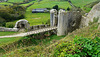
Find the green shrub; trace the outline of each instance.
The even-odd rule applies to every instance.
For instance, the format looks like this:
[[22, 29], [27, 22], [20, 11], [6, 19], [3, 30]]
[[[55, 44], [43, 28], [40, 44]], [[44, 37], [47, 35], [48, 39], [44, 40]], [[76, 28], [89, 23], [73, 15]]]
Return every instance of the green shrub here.
[[56, 9], [58, 12], [58, 5], [56, 5], [52, 7], [54, 8], [52, 9]]
[[100, 38], [97, 37], [93, 39], [89, 38], [80, 38], [76, 37], [75, 39], [74, 37], [74, 40], [70, 42], [63, 42], [57, 45], [55, 51], [54, 56], [57, 57], [65, 57], [63, 56], [72, 57], [99, 57], [100, 55]]
[[3, 6], [5, 7], [0, 6], [0, 17], [4, 19], [6, 22], [10, 22], [16, 20], [25, 18], [24, 17], [25, 11], [26, 11], [25, 7], [17, 5], [12, 5], [14, 6]]
[[9, 28], [13, 28], [15, 25], [15, 23], [13, 22], [8, 22], [7, 24], [6, 22], [6, 27]]

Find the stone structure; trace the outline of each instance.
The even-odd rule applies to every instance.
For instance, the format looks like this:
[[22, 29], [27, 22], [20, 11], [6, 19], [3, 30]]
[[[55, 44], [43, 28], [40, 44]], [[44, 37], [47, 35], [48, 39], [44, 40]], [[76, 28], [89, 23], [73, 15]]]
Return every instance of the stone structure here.
[[14, 28], [23, 29], [30, 29], [30, 25], [28, 21], [24, 19], [17, 21]]
[[0, 38], [4, 38], [15, 37], [21, 37], [28, 36], [34, 34], [39, 34], [39, 35], [43, 33], [48, 32], [51, 34], [53, 33], [51, 32], [55, 33], [53, 32], [57, 30], [57, 27], [50, 27], [48, 28], [38, 29], [38, 30], [26, 32], [21, 33], [13, 35], [4, 36], [0, 36]]
[[64, 10], [60, 10], [58, 16], [58, 26], [57, 30], [58, 28], [57, 34], [58, 36], [65, 35], [69, 32], [71, 32], [78, 28], [79, 28], [82, 15], [81, 14], [79, 11], [77, 11], [65, 12]]
[[0, 27], [0, 31], [5, 31], [3, 32], [8, 31], [12, 31], [17, 32], [19, 30], [16, 28], [10, 28]]
[[81, 25], [80, 26], [81, 28], [85, 26], [88, 26], [89, 24], [89, 22], [93, 22], [94, 17], [95, 18], [99, 18], [100, 20], [100, 2], [94, 6], [93, 7], [89, 13], [88, 13], [86, 17], [84, 15], [82, 18]]
[[34, 30], [46, 28], [51, 26], [50, 25], [46, 25], [42, 24], [44, 25], [39, 25], [31, 26], [30, 29], [31, 30], [33, 31]]
[[57, 26], [58, 19], [57, 16], [57, 10], [56, 9], [52, 9], [51, 11], [50, 9], [50, 26]]
[[65, 13], [65, 11], [61, 9], [62, 10], [59, 10], [58, 18], [58, 22], [57, 33], [58, 36], [64, 35], [68, 33], [67, 29], [68, 25], [68, 21], [67, 17], [68, 15], [66, 11]]
[[0, 27], [0, 31], [16, 31], [14, 32], [20, 31], [22, 32], [23, 31], [24, 33], [25, 29], [28, 29], [28, 31], [39, 30], [39, 29], [48, 28], [51, 26], [49, 25], [44, 25], [46, 24], [38, 25], [30, 26], [28, 21], [23, 19], [24, 20], [21, 20], [17, 21], [14, 28], [10, 28]]
[[79, 28], [81, 20], [82, 17], [81, 12], [77, 11], [71, 11], [66, 13], [69, 15], [67, 16], [68, 20], [68, 32], [71, 32]]

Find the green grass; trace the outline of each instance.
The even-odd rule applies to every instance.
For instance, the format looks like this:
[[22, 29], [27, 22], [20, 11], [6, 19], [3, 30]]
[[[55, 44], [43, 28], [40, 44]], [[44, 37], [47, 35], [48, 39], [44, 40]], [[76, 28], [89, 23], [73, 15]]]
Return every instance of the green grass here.
[[[51, 1], [49, 2], [42, 2], [38, 3], [40, 4], [36, 3], [31, 6], [27, 8], [25, 15], [25, 19], [28, 20], [31, 26], [34, 25], [38, 25], [44, 23], [46, 23], [50, 18], [50, 13], [32, 13], [32, 9], [41, 8], [51, 8], [57, 4], [58, 4], [60, 8], [66, 8], [71, 6], [67, 3], [69, 2], [59, 2], [53, 1], [55, 2]], [[64, 5], [66, 5], [67, 6], [62, 6]], [[44, 7], [44, 5], [45, 5], [45, 6]], [[68, 5], [69, 5], [69, 6], [68, 7]], [[63, 5], [62, 5], [62, 4], [63, 4]]]
[[0, 32], [0, 36], [10, 35], [18, 33], [19, 32]]
[[[13, 37], [13, 38], [2, 38], [2, 39], [0, 39], [0, 48], [5, 46], [8, 45], [9, 46], [9, 44], [12, 45], [13, 43], [17, 43], [17, 45], [20, 45], [19, 47], [18, 46], [15, 47], [15, 46], [12, 46], [10, 49], [14, 50], [14, 49], [19, 49], [19, 48], [22, 48], [23, 45], [25, 47], [27, 44], [25, 44], [27, 42], [27, 43], [30, 43], [31, 45], [35, 45], [35, 46], [43, 43], [44, 45], [47, 45], [47, 46], [52, 43], [52, 41], [56, 41], [61, 39], [66, 36], [61, 36], [59, 37], [57, 35], [52, 35], [53, 36], [47, 37], [45, 39], [42, 39], [40, 40], [40, 39], [35, 39], [33, 38], [31, 39], [32, 42], [28, 42], [30, 38], [29, 37]], [[4, 51], [6, 48], [8, 48], [8, 47], [5, 47], [4, 50], [3, 49], [0, 49], [0, 55], [1, 53], [6, 52]], [[24, 42], [22, 45], [22, 41]], [[24, 40], [26, 39], [27, 41]], [[21, 41], [21, 40], [23, 40]], [[21, 45], [20, 45], [21, 44]], [[8, 50], [8, 49], [7, 49]], [[10, 50], [11, 51], [11, 50]], [[2, 52], [1, 52], [2, 51]], [[7, 51], [6, 51], [7, 52]]]
[[[72, 39], [76, 37], [76, 36], [88, 38], [92, 38], [97, 36], [100, 37], [99, 34], [100, 36], [100, 30], [96, 29], [98, 28], [98, 24], [93, 24], [95, 25], [92, 25], [88, 27], [83, 28], [78, 30], [75, 30], [75, 31], [71, 33], [67, 36], [64, 38], [63, 38], [64, 36], [59, 37], [55, 35], [54, 35], [42, 40], [34, 39], [33, 43], [34, 42], [36, 41], [37, 42], [37, 46], [36, 47], [34, 46], [31, 46], [31, 48], [29, 47], [25, 47], [21, 49], [10, 52], [5, 55], [5, 57], [8, 56], [13, 56], [11, 57], [16, 56], [33, 56], [33, 55], [37, 56], [37, 54], [42, 55], [46, 54], [44, 55], [48, 56], [49, 55], [47, 54], [52, 55], [51, 52], [55, 50], [52, 49], [57, 45], [55, 44], [61, 44], [59, 43], [65, 41], [74, 40]], [[68, 6], [69, 7], [71, 6], [67, 3], [69, 2], [61, 2], [53, 1], [47, 2], [47, 0], [44, 1], [39, 3], [35, 3], [35, 4], [27, 8], [25, 15], [25, 19], [28, 20], [31, 26], [34, 25], [42, 24], [44, 21], [44, 23], [48, 21], [50, 18], [50, 13], [34, 13], [33, 15], [32, 11], [31, 13], [32, 9], [39, 8], [51, 8], [55, 5], [57, 5], [55, 4], [59, 5], [60, 8], [65, 8], [65, 10]], [[82, 8], [83, 6], [89, 3], [96, 1], [97, 0], [72, 0], [72, 3], [77, 6]], [[25, 39], [24, 38], [20, 38], [21, 37], [17, 38], [10, 38], [0, 39], [0, 40], [1, 45], [12, 43], [12, 42], [17, 41], [21, 39]], [[29, 5], [27, 4], [23, 5], [25, 6]], [[46, 47], [44, 46], [47, 45]], [[35, 50], [34, 47], [36, 48]], [[35, 42], [34, 44], [36, 44]]]
[[[6, 52], [5, 49], [7, 48], [8, 51], [8, 46], [11, 44], [20, 40], [25, 39], [25, 37], [15, 37], [11, 38], [0, 38], [0, 56], [3, 55], [1, 54]], [[6, 48], [3, 47], [7, 46], [6, 47]], [[15, 44], [13, 44], [13, 45], [14, 45]]]
[[11, 38], [0, 38], [0, 47], [5, 45], [9, 45], [7, 44], [12, 43], [19, 40], [24, 39], [24, 37], [15, 37]]
[[38, 57], [42, 56], [45, 57], [49, 56], [53, 57], [52, 54], [53, 56], [53, 52], [56, 52], [54, 50], [57, 45], [59, 44], [60, 46], [61, 43], [73, 40], [76, 36], [86, 38], [91, 38], [100, 37], [100, 30], [98, 28], [98, 24], [96, 23], [87, 27], [85, 27], [81, 29], [76, 30], [73, 32], [69, 34], [64, 38], [63, 39], [64, 36], [59, 37], [55, 35], [51, 36], [50, 35], [50, 39], [49, 36], [47, 39], [41, 40], [37, 40], [39, 41], [43, 41], [41, 42], [37, 42], [40, 43], [36, 46], [32, 46], [26, 47], [19, 49], [16, 50], [6, 54], [3, 56], [31, 56]]
[[95, 1], [98, 1], [96, 0], [70, 0], [72, 1], [72, 5], [73, 4], [76, 6], [81, 7], [85, 6], [85, 5]]
[[[50, 14], [48, 13], [34, 13], [33, 15], [32, 10], [32, 9], [41, 8], [51, 8], [56, 5], [60, 6], [59, 7], [59, 8], [68, 9], [66, 8], [71, 7], [69, 3], [66, 1], [61, 1], [63, 2], [59, 1], [52, 1], [44, 0], [40, 2], [38, 2], [40, 3], [36, 2], [31, 6], [26, 9], [25, 18], [27, 20], [28, 20], [31, 26], [34, 25], [38, 25], [44, 23], [46, 23], [50, 18]], [[96, 1], [97, 0], [72, 0], [72, 3], [77, 6], [83, 8], [83, 6], [84, 6], [89, 3]], [[26, 6], [34, 2], [33, 0], [32, 2], [25, 4], [21, 4], [24, 6]], [[89, 7], [89, 9], [88, 12], [90, 9]], [[16, 22], [15, 20], [14, 23]], [[44, 7], [44, 5], [45, 5], [45, 6]]]
[[[47, 46], [50, 44], [52, 44], [52, 42], [57, 41], [63, 38], [64, 37], [66, 36], [62, 36], [58, 37], [57, 35], [53, 35], [44, 39], [39, 40], [41, 39], [31, 39], [34, 41], [31, 41], [35, 43], [33, 45], [35, 44], [35, 46], [41, 44], [43, 44]], [[19, 49], [13, 52], [18, 52], [19, 53], [18, 57], [19, 56], [24, 54], [21, 54], [24, 52], [20, 53], [21, 50], [22, 52], [24, 48], [27, 49], [24, 47], [20, 49]], [[9, 54], [12, 56], [13, 56], [13, 54]], [[18, 56], [16, 54], [15, 53], [15, 56]], [[30, 48], [30, 46], [28, 47], [26, 48]], [[31, 46], [32, 47], [34, 48], [34, 46]], [[19, 37], [19, 39], [20, 39], [20, 38]], [[25, 53], [25, 55], [26, 55], [26, 54]], [[7, 55], [6, 54], [6, 56], [7, 56]]]
[[21, 6], [25, 6], [25, 7], [29, 5], [34, 3], [35, 2], [37, 1], [32, 1], [30, 2], [25, 4], [21, 4]]
[[25, 1], [23, 0], [8, 0], [8, 2], [12, 2], [17, 3], [15, 2], [19, 3]]
[[13, 5], [13, 4], [6, 2], [1, 2], [0, 5]]
[[25, 15], [26, 16], [25, 19], [28, 20], [31, 26], [34, 25], [38, 25], [44, 23], [46, 23], [50, 18], [50, 14], [48, 13], [33, 13], [29, 11], [27, 11]]
[[[44, 2], [36, 3], [28, 8], [27, 10], [30, 10], [38, 8], [51, 8], [56, 5], [60, 6], [58, 7], [61, 8], [67, 9], [67, 7], [71, 7], [67, 1], [60, 2], [56, 1], [45, 1], [47, 2], [42, 1]], [[45, 6], [44, 7], [44, 5], [45, 5]]]

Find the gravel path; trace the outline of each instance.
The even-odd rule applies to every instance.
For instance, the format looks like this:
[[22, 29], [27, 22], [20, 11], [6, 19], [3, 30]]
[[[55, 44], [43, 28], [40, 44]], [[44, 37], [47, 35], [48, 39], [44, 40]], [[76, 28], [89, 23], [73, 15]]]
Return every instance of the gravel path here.
[[22, 33], [17, 34], [13, 35], [4, 36], [0, 36], [0, 38], [5, 38], [16, 37], [20, 37], [27, 36], [33, 34], [37, 34], [43, 32], [49, 31], [52, 30], [57, 29], [57, 27], [52, 27], [48, 28], [45, 28], [33, 31]]

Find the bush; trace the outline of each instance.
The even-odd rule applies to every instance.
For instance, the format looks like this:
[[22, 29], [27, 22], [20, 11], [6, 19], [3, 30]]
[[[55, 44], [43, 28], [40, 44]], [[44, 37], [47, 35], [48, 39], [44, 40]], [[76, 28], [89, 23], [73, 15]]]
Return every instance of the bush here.
[[58, 5], [56, 5], [52, 7], [54, 8], [52, 9], [56, 9], [58, 12]]
[[24, 18], [25, 10], [26, 10], [25, 7], [17, 5], [12, 5], [14, 6], [3, 6], [5, 7], [0, 6], [0, 17], [4, 19], [6, 22], [13, 21], [19, 19], [23, 19]]
[[70, 11], [70, 8], [68, 6], [67, 11]]
[[0, 26], [5, 26], [5, 19], [4, 19], [0, 17]]
[[6, 22], [6, 27], [9, 28], [13, 28], [15, 25], [15, 23], [13, 22], [8, 22], [7, 24]]
[[70, 42], [63, 42], [57, 45], [55, 51], [54, 56], [57, 57], [62, 57], [66, 56], [69, 57], [99, 57], [100, 55], [100, 38], [97, 37], [93, 39], [87, 38], [80, 38], [76, 37], [75, 39], [74, 37], [74, 40]]

